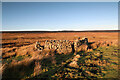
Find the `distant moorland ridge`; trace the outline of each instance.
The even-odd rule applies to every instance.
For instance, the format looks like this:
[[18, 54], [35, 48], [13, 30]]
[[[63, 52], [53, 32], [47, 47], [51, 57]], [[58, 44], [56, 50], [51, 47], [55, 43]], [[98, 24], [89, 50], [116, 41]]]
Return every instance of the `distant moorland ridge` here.
[[61, 32], [120, 32], [120, 30], [88, 30], [80, 31], [68, 30], [64, 30], [60, 31], [0, 31], [0, 33], [48, 33]]

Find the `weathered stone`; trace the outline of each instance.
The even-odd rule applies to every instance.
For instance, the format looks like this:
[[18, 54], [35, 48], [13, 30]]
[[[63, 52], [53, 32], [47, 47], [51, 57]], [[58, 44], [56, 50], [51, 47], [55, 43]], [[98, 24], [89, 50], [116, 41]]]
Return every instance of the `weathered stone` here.
[[35, 49], [39, 50], [43, 50], [43, 46], [40, 45], [40, 42], [36, 42]]
[[79, 68], [79, 67], [76, 61], [74, 61], [70, 63], [69, 66], [72, 67]]
[[[72, 42], [68, 40], [48, 40], [50, 41], [46, 40], [45, 43], [44, 48], [47, 49], [54, 49], [58, 52], [56, 53], [60, 53], [60, 54], [62, 53], [67, 54], [65, 53], [70, 53], [75, 51], [75, 53], [79, 52], [80, 51], [86, 51], [88, 48], [87, 44], [88, 46], [88, 39], [84, 37], [85, 38], [82, 38], [78, 37], [77, 39]], [[41, 43], [37, 43], [37, 48], [41, 50], [43, 49], [40, 44]]]
[[73, 58], [73, 61], [78, 61], [78, 58]]
[[80, 55], [78, 54], [73, 58], [80, 58]]

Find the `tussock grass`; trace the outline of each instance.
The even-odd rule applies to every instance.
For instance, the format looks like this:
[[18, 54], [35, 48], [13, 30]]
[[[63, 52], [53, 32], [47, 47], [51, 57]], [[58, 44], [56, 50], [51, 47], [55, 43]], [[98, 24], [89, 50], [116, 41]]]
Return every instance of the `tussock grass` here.
[[[13, 64], [14, 60], [20, 62], [19, 64], [16, 64], [6, 67], [3, 72], [3, 78], [6, 79], [6, 77], [13, 77], [23, 79], [29, 79], [40, 78], [41, 79], [46, 78], [51, 79], [56, 78], [54, 79], [61, 78], [118, 78], [118, 47], [116, 46], [109, 46], [105, 47], [100, 47], [89, 52], [87, 52], [81, 51], [76, 54], [81, 56], [76, 60], [78, 66], [77, 67], [71, 66], [68, 65], [73, 61], [75, 55], [73, 54], [75, 53], [63, 54], [55, 54], [54, 51], [50, 51], [46, 52], [49, 54], [45, 57], [47, 58], [44, 57], [39, 60], [35, 57], [40, 55], [43, 53], [39, 54], [36, 54], [36, 56], [20, 56], [14, 57], [7, 60], [5, 61], [8, 61], [3, 63]], [[34, 72], [35, 74], [34, 70], [35, 68], [39, 70], [40, 71], [36, 72], [40, 74], [35, 75]], [[36, 65], [35, 63], [36, 59], [39, 63]], [[13, 72], [11, 73], [10, 71], [12, 70]], [[41, 66], [41, 68], [38, 67]], [[14, 75], [15, 74], [17, 75]]]

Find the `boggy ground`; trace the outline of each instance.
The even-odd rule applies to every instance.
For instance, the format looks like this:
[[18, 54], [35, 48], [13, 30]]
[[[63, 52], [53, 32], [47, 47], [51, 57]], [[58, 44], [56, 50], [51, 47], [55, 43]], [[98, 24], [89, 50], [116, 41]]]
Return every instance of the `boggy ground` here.
[[[118, 49], [119, 51], [118, 44], [118, 33], [116, 32], [69, 32], [65, 33], [61, 32], [63, 33], [3, 33], [2, 36], [2, 49], [1, 47], [2, 53], [2, 63], [3, 71], [2, 69], [3, 74], [3, 76], [2, 74], [3, 79], [9, 78], [18, 79], [16, 78], [23, 79], [27, 79], [32, 78], [30, 79], [37, 78], [51, 78], [49, 79], [56, 78], [117, 78], [118, 76]], [[94, 43], [92, 48], [93, 49], [85, 52], [81, 52], [81, 51], [76, 54], [80, 56], [80, 57], [74, 60], [75, 55], [72, 53], [66, 54], [57, 54], [53, 51], [55, 50], [46, 50], [42, 52], [35, 50], [35, 43], [36, 41], [40, 41], [42, 45], [44, 45], [44, 41], [47, 40], [68, 40], [73, 41], [78, 37], [84, 37], [84, 36], [88, 38], [89, 44], [91, 41], [91, 44]], [[102, 43], [106, 42], [106, 44], [102, 45], [97, 48], [95, 45], [99, 43], [97, 42]], [[71, 63], [72, 65], [72, 61], [75, 66], [70, 66]]]

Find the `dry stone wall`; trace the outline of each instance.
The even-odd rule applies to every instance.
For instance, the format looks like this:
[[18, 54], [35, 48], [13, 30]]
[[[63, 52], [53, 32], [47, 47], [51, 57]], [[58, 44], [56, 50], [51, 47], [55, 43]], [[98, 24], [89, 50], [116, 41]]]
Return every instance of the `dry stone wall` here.
[[65, 40], [46, 40], [45, 43], [44, 47], [41, 46], [39, 42], [36, 42], [36, 46], [35, 44], [36, 49], [40, 50], [47, 49], [53, 49], [57, 52], [56, 53], [62, 54], [61, 53], [67, 54], [65, 53], [77, 52], [82, 50], [86, 51], [88, 48], [88, 39], [86, 38], [79, 38], [81, 37], [78, 38], [72, 42], [73, 41]]
[[72, 42], [68, 40], [49, 40], [51, 41], [46, 40], [45, 42], [44, 49], [55, 49], [57, 53], [61, 53], [59, 54], [64, 53], [65, 53], [65, 54], [69, 52], [72, 52]]

